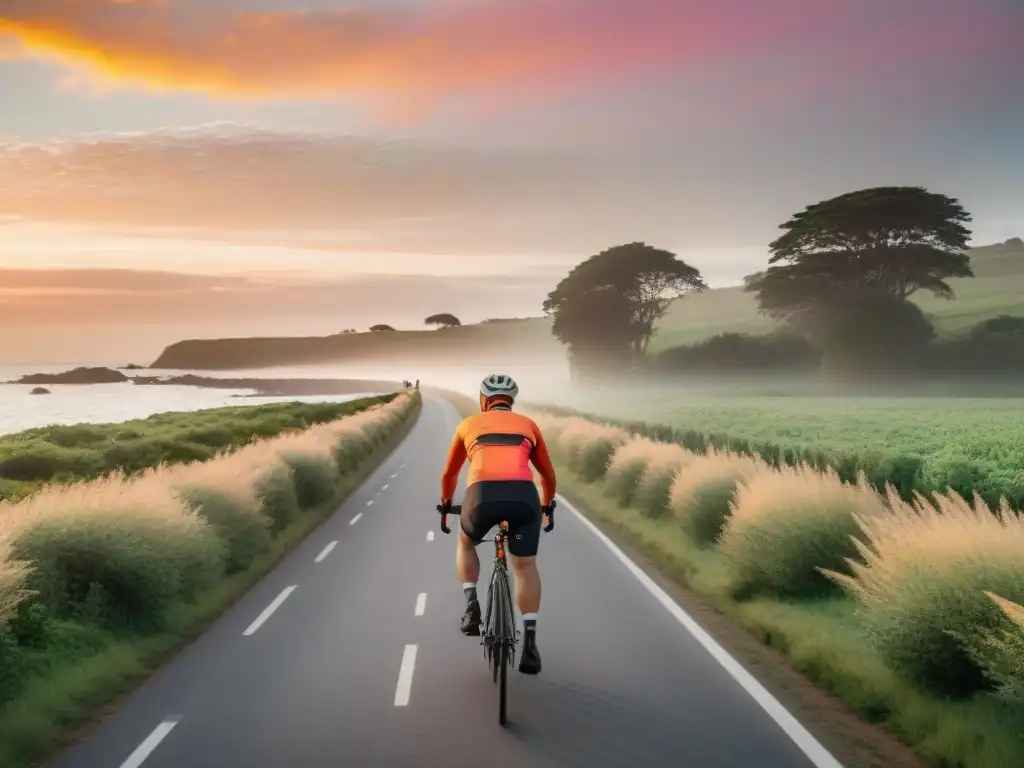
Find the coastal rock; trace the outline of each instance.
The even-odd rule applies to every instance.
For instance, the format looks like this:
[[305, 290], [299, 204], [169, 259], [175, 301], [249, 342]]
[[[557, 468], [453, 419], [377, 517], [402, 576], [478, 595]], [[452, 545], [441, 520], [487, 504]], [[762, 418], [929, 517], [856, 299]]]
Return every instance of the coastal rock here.
[[43, 373], [30, 374], [23, 376], [14, 383], [20, 384], [97, 384], [126, 382], [129, 378], [118, 371], [104, 367], [80, 367], [57, 374]]
[[43, 387], [36, 387], [31, 390], [29, 394], [34, 395], [39, 395], [50, 394], [51, 391]]

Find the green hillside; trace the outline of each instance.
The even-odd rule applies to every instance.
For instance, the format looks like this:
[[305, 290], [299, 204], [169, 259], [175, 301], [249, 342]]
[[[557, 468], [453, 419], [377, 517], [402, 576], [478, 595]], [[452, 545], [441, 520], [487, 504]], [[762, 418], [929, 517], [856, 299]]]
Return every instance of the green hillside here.
[[[305, 365], [339, 361], [430, 360], [452, 363], [463, 361], [483, 365], [527, 357], [533, 360], [564, 356], [564, 349], [550, 334], [550, 320], [539, 318], [493, 321], [444, 330], [370, 332], [319, 337], [290, 337], [194, 340], [181, 341], [166, 348], [153, 364], [153, 368], [222, 369], [287, 365]], [[931, 316], [942, 334], [954, 334], [979, 321], [1001, 314], [1024, 315], [1024, 241], [1016, 237], [1003, 243], [970, 249], [975, 278], [950, 280], [958, 298], [952, 302], [921, 295], [914, 299]], [[650, 346], [652, 352], [696, 342], [722, 332], [767, 333], [777, 326], [774, 322], [758, 314], [754, 297], [736, 286], [708, 291], [673, 302]]]

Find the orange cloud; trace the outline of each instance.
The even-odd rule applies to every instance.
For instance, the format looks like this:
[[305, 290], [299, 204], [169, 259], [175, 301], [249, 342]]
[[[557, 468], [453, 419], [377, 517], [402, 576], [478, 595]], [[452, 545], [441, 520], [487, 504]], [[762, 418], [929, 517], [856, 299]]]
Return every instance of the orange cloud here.
[[433, 3], [415, 9], [349, 5], [330, 10], [230, 10], [208, 0], [5, 0], [0, 15], [0, 33], [16, 36], [28, 54], [82, 67], [102, 81], [156, 91], [180, 90], [202, 92], [224, 98], [312, 98], [341, 95], [403, 100], [400, 112], [420, 112], [441, 97], [473, 97], [499, 103], [575, 85], [600, 85], [661, 72], [680, 64], [705, 61], [721, 54], [739, 51], [748, 57], [760, 46], [777, 43], [835, 18], [837, 7], [850, 6], [840, 0], [784, 0], [739, 8], [726, 0], [701, 0], [684, 4], [667, 0], [519, 0], [515, 2]]
[[25, 57], [25, 51], [17, 37], [10, 35], [0, 34], [0, 62], [20, 59]]

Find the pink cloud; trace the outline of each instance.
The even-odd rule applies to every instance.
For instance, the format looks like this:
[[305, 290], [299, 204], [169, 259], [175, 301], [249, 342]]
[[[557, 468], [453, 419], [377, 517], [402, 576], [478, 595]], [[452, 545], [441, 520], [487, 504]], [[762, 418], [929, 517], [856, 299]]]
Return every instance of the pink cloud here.
[[748, 4], [737, 0], [700, 0], [684, 3], [661, 0], [518, 0], [512, 3], [433, 4], [414, 11], [368, 4], [323, 11], [233, 11], [203, 0], [117, 2], [113, 0], [6, 0], [0, 15], [0, 34], [15, 35], [29, 55], [55, 59], [82, 68], [106, 83], [149, 89], [205, 92], [221, 98], [319, 98], [339, 95], [368, 97], [394, 111], [416, 114], [435, 106], [439, 100], [469, 97], [498, 105], [557, 94], [571, 88], [620, 85], [678, 68], [696, 75], [727, 57], [750, 58], [840, 26], [859, 6], [846, 0], [781, 0]]

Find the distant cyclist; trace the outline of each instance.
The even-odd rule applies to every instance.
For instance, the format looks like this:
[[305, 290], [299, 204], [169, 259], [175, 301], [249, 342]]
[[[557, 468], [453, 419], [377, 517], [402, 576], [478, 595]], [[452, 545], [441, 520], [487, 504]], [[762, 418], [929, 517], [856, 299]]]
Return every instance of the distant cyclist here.
[[[536, 625], [541, 595], [541, 583], [535, 560], [538, 549], [543, 514], [547, 513], [556, 492], [556, 477], [543, 436], [533, 420], [511, 410], [519, 390], [511, 376], [494, 374], [484, 379], [480, 388], [480, 413], [465, 418], [456, 430], [441, 478], [442, 507], [449, 510], [462, 466], [468, 458], [470, 465], [466, 493], [463, 501], [456, 563], [467, 604], [461, 627], [466, 635], [480, 635], [481, 613], [477, 593], [480, 565], [475, 547], [482, 542], [490, 530], [506, 519], [509, 524], [508, 552], [515, 577], [516, 602], [524, 622], [524, 644], [518, 671], [527, 674], [538, 674], [541, 670], [541, 660], [536, 644]], [[530, 468], [531, 460], [541, 476], [544, 497], [543, 508]]]

